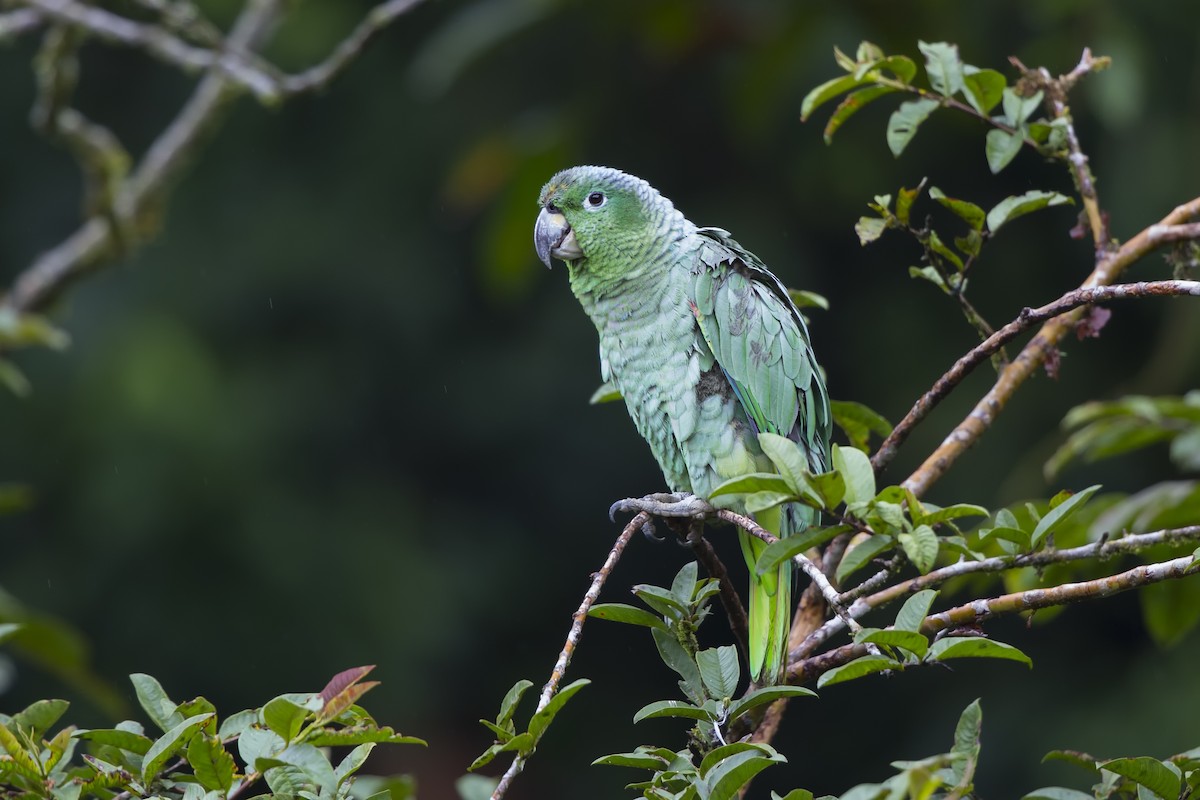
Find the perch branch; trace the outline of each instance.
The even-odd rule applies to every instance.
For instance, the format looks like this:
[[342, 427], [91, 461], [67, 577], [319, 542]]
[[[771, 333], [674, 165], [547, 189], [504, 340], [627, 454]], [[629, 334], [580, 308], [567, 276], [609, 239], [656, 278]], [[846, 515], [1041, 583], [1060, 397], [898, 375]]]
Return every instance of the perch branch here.
[[[1078, 322], [1080, 312], [1078, 308], [1048, 320], [1010, 364], [1005, 367], [994, 385], [967, 416], [901, 485], [920, 497], [987, 429], [1015, 392], [1057, 348], [1057, 344]], [[1200, 214], [1200, 197], [1177, 207], [1157, 224], [1143, 230], [1115, 251], [1102, 254], [1098, 259], [1095, 268], [1079, 288], [1090, 289], [1112, 284], [1127, 267], [1180, 233], [1177, 227], [1190, 222]]]
[[[961, 561], [902, 582], [853, 601], [847, 610], [848, 616], [857, 619], [873, 609], [883, 606], [923, 589], [940, 585], [953, 578], [981, 572], [999, 572], [1007, 570], [1094, 559], [1102, 560], [1119, 555], [1138, 552], [1155, 546], [1200, 540], [1200, 525], [1182, 527], [1130, 535], [1060, 550], [1052, 549], [1012, 556], [999, 556], [976, 561]], [[799, 661], [810, 655], [826, 641], [847, 626], [841, 619], [836, 617], [829, 620], [789, 654], [789, 661]], [[875, 584], [879, 576], [889, 574], [887, 569], [866, 580], [864, 584]], [[843, 603], [857, 592], [856, 587], [841, 595]]]
[[927, 634], [949, 628], [985, 620], [996, 615], [1056, 606], [1104, 597], [1166, 580], [1181, 578], [1200, 573], [1200, 563], [1191, 554], [1166, 561], [1139, 566], [1124, 572], [1088, 581], [1063, 584], [1049, 588], [1027, 590], [990, 599], [981, 599], [928, 616], [920, 629]]
[[[1191, 295], [1200, 297], [1200, 282], [1171, 280], [1110, 285], [1076, 289], [1037, 309], [1024, 308], [1016, 319], [1001, 328], [962, 357], [921, 396], [908, 413], [885, 439], [872, 458], [872, 465], [877, 474], [887, 465], [915, 427], [975, 368], [1028, 328], [1082, 306], [1109, 301], [1151, 296]], [[1161, 242], [1178, 240], [1170, 237], [1193, 238], [1180, 236], [1177, 229], [1195, 229], [1193, 237], [1200, 237], [1200, 224], [1173, 226], [1157, 234]]]
[[[534, 716], [545, 709], [557, 692], [579, 641], [589, 611], [596, 601], [601, 590], [634, 534], [650, 521], [650, 515], [643, 512], [633, 517], [616, 540], [601, 568], [593, 576], [592, 582], [579, 607], [572, 617], [573, 622], [564, 645], [548, 681], [543, 688]], [[500, 780], [491, 796], [491, 800], [500, 800], [507, 791], [512, 782], [523, 770], [526, 759], [518, 754]]]

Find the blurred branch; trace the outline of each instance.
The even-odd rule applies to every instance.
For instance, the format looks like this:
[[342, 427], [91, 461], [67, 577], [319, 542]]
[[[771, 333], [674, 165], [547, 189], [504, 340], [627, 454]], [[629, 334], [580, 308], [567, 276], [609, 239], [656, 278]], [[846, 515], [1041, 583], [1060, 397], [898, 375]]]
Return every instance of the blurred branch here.
[[[970, 372], [1026, 329], [1079, 307], [1109, 301], [1154, 296], [1200, 296], [1200, 281], [1164, 281], [1129, 283], [1076, 289], [1048, 304], [1035, 309], [1027, 307], [1013, 320], [963, 356], [920, 397], [913, 407], [886, 438], [872, 458], [872, 465], [877, 474], [884, 469], [913, 430]], [[1178, 229], [1195, 229], [1195, 235], [1200, 238], [1200, 224], [1171, 226], [1167, 229], [1174, 235]], [[1160, 234], [1158, 238], [1162, 242], [1171, 240]]]
[[[168, 193], [222, 123], [233, 101], [247, 90], [270, 102], [323, 88], [347, 67], [381, 30], [422, 0], [391, 0], [377, 5], [324, 62], [295, 76], [284, 75], [253, 54], [290, 6], [283, 0], [248, 0], [219, 51], [199, 48], [185, 42], [165, 27], [137, 22], [74, 0], [17, 0], [31, 7], [0, 16], [0, 32], [19, 26], [27, 30], [36, 21], [57, 23], [43, 49], [50, 49], [50, 37], [81, 30], [105, 40], [136, 47], [185, 70], [204, 69], [206, 74], [179, 113], [154, 141], [132, 174], [125, 178], [126, 154], [112, 134], [64, 105], [62, 91], [49, 92], [48, 78], [67, 73], [74, 66], [61, 59], [41, 65], [39, 104], [47, 109], [38, 113], [77, 155], [96, 201], [83, 225], [66, 239], [42, 255], [16, 279], [10, 291], [0, 299], [0, 308], [24, 313], [44, 308], [68, 285], [140, 244], [161, 222]], [[183, 16], [170, 23], [179, 29], [190, 25], [195, 38], [212, 38], [202, 19]], [[144, 5], [159, 6], [156, 0], [144, 0]]]
[[[642, 512], [631, 519], [617, 539], [602, 566], [593, 576], [593, 580], [573, 618], [573, 622], [563, 648], [548, 680], [543, 689], [533, 716], [535, 717], [547, 707], [557, 692], [581, 636], [583, 626], [591, 608], [595, 603], [603, 586], [635, 532], [641, 530], [644, 525], [650, 522], [650, 514]], [[522, 771], [527, 759], [518, 754], [502, 777], [491, 795], [491, 800], [501, 800], [513, 781]]]
[[10, 12], [0, 13], [0, 43], [8, 38], [15, 38], [24, 33], [40, 27], [43, 23], [42, 17], [36, 12], [31, 9], [18, 9]]
[[[901, 485], [920, 496], [983, 434], [1019, 387], [1053, 354], [1057, 354], [1057, 344], [1080, 321], [1080, 308], [1049, 319], [1001, 374], [995, 384], [968, 415]], [[1200, 215], [1200, 197], [1176, 208], [1158, 223], [1141, 231], [1118, 249], [1100, 254], [1092, 272], [1081, 285], [1080, 290], [1111, 285], [1124, 270], [1143, 257], [1180, 234], [1180, 228]]]

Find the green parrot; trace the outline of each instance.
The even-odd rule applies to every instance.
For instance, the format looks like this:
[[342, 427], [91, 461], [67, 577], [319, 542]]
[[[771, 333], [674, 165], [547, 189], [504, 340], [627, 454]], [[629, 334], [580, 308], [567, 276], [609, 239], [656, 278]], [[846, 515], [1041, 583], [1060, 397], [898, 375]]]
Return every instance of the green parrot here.
[[[806, 325], [783, 285], [759, 260], [719, 228], [697, 227], [646, 181], [606, 166], [579, 166], [559, 172], [541, 190], [534, 239], [537, 256], [550, 267], [552, 256], [566, 262], [571, 289], [598, 330], [601, 375], [621, 392], [637, 429], [649, 445], [679, 505], [707, 497], [723, 481], [749, 473], [774, 470], [758, 443], [759, 431], [788, 436], [804, 450], [811, 471], [826, 472], [829, 464], [830, 408], [827, 392], [809, 341]], [[758, 577], [753, 567], [765, 543], [739, 530], [742, 550], [750, 570], [749, 623], [750, 677], [760, 685], [778, 684], [783, 678], [791, 619], [791, 563]], [[792, 504], [757, 513], [756, 522], [781, 538], [796, 533], [817, 521], [814, 509]]]

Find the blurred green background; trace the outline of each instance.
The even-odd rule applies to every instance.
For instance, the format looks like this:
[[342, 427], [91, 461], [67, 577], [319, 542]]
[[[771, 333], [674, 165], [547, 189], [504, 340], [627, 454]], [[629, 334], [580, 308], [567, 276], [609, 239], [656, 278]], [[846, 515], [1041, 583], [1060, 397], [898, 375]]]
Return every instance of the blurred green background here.
[[[576, 163], [608, 163], [647, 178], [697, 223], [727, 227], [790, 284], [827, 294], [833, 310], [813, 312], [813, 336], [834, 397], [863, 401], [894, 421], [976, 338], [945, 296], [906, 275], [919, 254], [896, 236], [863, 250], [851, 229], [870, 197], [922, 179], [985, 206], [1030, 188], [1071, 190], [1067, 175], [1026, 152], [997, 180], [986, 172], [982, 127], [965, 118], [935, 114], [900, 161], [884, 145], [888, 100], [858, 115], [825, 147], [819, 121], [799, 123], [800, 98], [835, 72], [832, 46], [851, 52], [862, 38], [917, 57], [916, 40], [958, 42], [966, 62], [1007, 71], [1007, 55], [1065, 73], [1088, 45], [1115, 63], [1078, 90], [1073, 106], [1116, 237], [1127, 238], [1200, 188], [1200, 31], [1195, 10], [1170, 1], [873, 2], [451, 0], [427, 3], [399, 21], [329, 92], [268, 111], [245, 98], [173, 198], [163, 234], [151, 247], [78, 287], [52, 314], [74, 339], [67, 353], [27, 352], [17, 359], [35, 386], [28, 400], [0, 394], [0, 481], [28, 482], [37, 496], [31, 511], [0, 519], [0, 586], [30, 608], [66, 619], [88, 639], [96, 671], [133, 703], [125, 674], [151, 672], [178, 701], [202, 692], [226, 711], [261, 704], [278, 692], [316, 690], [337, 669], [374, 662], [383, 685], [366, 702], [380, 720], [432, 744], [376, 757], [376, 769], [415, 772], [423, 800], [453, 797], [452, 782], [491, 738], [474, 720], [493, 713], [515, 679], [546, 680], [579, 599], [618, 531], [604, 516], [612, 500], [661, 488], [662, 479], [620, 405], [586, 405], [599, 380], [594, 331], [568, 291], [563, 269], [544, 270], [531, 251], [537, 189], [557, 169]], [[1045, 627], [1008, 620], [989, 629], [1029, 652], [1037, 669], [986, 663], [866, 680], [795, 704], [776, 743], [793, 761], [760, 777], [755, 792], [804, 786], [822, 794], [888, 776], [887, 761], [945, 751], [962, 706], [983, 696], [982, 796], [1001, 797], [1086, 777], [1037, 760], [1051, 747], [1160, 757], [1200, 744], [1200, 636], [1162, 652], [1145, 635], [1133, 595], [1073, 608]], [[1044, 482], [1039, 465], [1063, 438], [1055, 426], [1072, 404], [1131, 392], [1181, 393], [1200, 384], [1200, 317], [1193, 302], [1171, 299], [1119, 304], [1101, 339], [1069, 344], [1058, 381], [1038, 376], [929, 499], [997, 505], [1099, 482], [1129, 492], [1170, 474], [1160, 449]], [[596, 681], [567, 708], [512, 797], [617, 797], [633, 772], [587, 766], [602, 753], [681, 740], [672, 721], [630, 722], [638, 706], [676, 691], [644, 631], [590, 623], [571, 674]], [[0, 276], [4, 284], [77, 225], [80, 184], [71, 160], [28, 129], [33, 38], [0, 47]], [[996, 325], [1077, 285], [1090, 268], [1090, 243], [1067, 237], [1077, 211], [1061, 207], [1012, 224], [987, 251], [970, 288], [978, 308]], [[193, 81], [134, 52], [89, 44], [77, 104], [140, 154], [185, 98]], [[267, 53], [292, 70], [319, 60], [370, 6], [367, 2], [299, 2]], [[982, 368], [915, 434], [884, 480], [900, 481], [991, 382]], [[669, 580], [687, 553], [637, 539], [604, 594], [621, 602], [631, 584]], [[0, 703], [9, 712], [40, 696], [76, 694], [19, 659]], [[1156, 256], [1133, 269], [1130, 279], [1166, 278], [1170, 269]], [[81, 698], [74, 720], [99, 725], [104, 712]], [[227, 22], [239, 4], [218, 0], [200, 5]]]

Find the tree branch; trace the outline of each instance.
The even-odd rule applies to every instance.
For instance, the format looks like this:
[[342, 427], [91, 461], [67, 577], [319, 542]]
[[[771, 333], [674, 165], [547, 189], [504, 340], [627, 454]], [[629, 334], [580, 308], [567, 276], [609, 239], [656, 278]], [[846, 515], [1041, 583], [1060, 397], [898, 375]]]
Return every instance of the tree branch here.
[[728, 623], [733, 634], [742, 649], [743, 658], [748, 655], [748, 618], [735, 588], [723, 563], [717, 555], [711, 544], [704, 536], [699, 522], [693, 522], [689, 527], [687, 542], [696, 556], [710, 576], [718, 580], [721, 601], [726, 613]]
[[[920, 496], [985, 432], [1015, 392], [1057, 348], [1057, 342], [1079, 322], [1080, 310], [1076, 309], [1050, 319], [1001, 373], [995, 384], [968, 415], [901, 485]], [[1200, 197], [1179, 206], [1158, 223], [1143, 230], [1115, 251], [1101, 254], [1094, 269], [1079, 288], [1088, 289], [1112, 284], [1127, 267], [1180, 233], [1177, 226], [1190, 222], [1200, 214]]]
[[1062, 584], [1051, 588], [1027, 590], [990, 599], [980, 599], [927, 617], [920, 629], [925, 633], [933, 633], [947, 628], [979, 622], [999, 614], [1010, 613], [1068, 604], [1108, 596], [1166, 580], [1181, 578], [1200, 573], [1200, 563], [1191, 554], [1166, 561], [1139, 566], [1122, 573], [1084, 582]]
[[127, 249], [136, 246], [159, 226], [169, 192], [222, 122], [233, 102], [246, 89], [278, 98], [324, 87], [345, 68], [383, 27], [418, 4], [421, 0], [391, 0], [375, 7], [347, 40], [343, 41], [325, 62], [298, 76], [283, 76], [245, 60], [277, 23], [285, 3], [280, 0], [249, 0], [228, 36], [221, 53], [191, 46], [161, 27], [127, 20], [102, 9], [69, 0], [21, 0], [35, 7], [34, 13], [128, 45], [142, 47], [176, 65], [189, 69], [204, 67], [208, 72], [175, 118], [152, 144], [132, 174], [118, 185], [113, 202], [113, 215], [94, 215], [64, 241], [42, 255], [16, 279], [9, 293], [0, 300], [0, 307], [24, 313], [44, 308], [71, 283], [114, 259]]
[[9, 38], [15, 38], [26, 32], [36, 29], [44, 24], [43, 18], [35, 11], [31, 9], [18, 9], [10, 12], [0, 13], [0, 43]]
[[[1061, 550], [1049, 549], [1037, 552], [1012, 556], [999, 556], [977, 561], [961, 561], [899, 583], [853, 601], [847, 610], [848, 617], [858, 619], [873, 609], [883, 606], [923, 589], [938, 586], [953, 578], [976, 573], [1002, 572], [1008, 570], [1087, 560], [1103, 560], [1114, 556], [1136, 552], [1160, 545], [1200, 540], [1200, 525], [1189, 526], [1126, 536]], [[798, 662], [813, 653], [830, 638], [846, 628], [844, 621], [836, 617], [829, 620], [789, 654], [789, 662]], [[889, 575], [887, 569], [866, 580], [863, 584], [877, 584], [881, 576]], [[855, 595], [857, 587], [839, 596], [843, 603]]]
[[[1149, 296], [1200, 295], [1200, 281], [1165, 281], [1143, 282], [1075, 289], [1051, 303], [1035, 309], [1025, 308], [1016, 319], [1004, 326], [962, 357], [920, 397], [913, 407], [884, 440], [872, 458], [872, 465], [877, 473], [886, 467], [912, 431], [970, 372], [1026, 329], [1078, 307], [1103, 302]], [[1158, 232], [1158, 239], [1163, 242], [1172, 240], [1169, 236], [1179, 236], [1178, 229], [1195, 229], [1195, 236], [1200, 238], [1200, 224], [1169, 226]]]
[[[650, 521], [650, 515], [643, 511], [631, 519], [617, 539], [600, 569], [594, 574], [592, 582], [575, 614], [566, 640], [548, 681], [544, 686], [534, 715], [544, 710], [556, 694], [580, 639], [584, 623], [602, 588], [632, 537], [646, 523]], [[491, 800], [501, 800], [513, 781], [521, 772], [527, 759], [518, 754], [504, 774], [491, 795]]]

